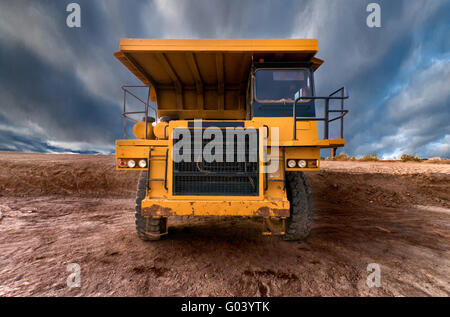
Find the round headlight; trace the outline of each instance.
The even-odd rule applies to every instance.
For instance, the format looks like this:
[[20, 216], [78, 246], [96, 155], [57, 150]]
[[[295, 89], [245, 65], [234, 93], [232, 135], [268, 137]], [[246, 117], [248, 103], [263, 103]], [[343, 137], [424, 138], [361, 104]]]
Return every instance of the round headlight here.
[[136, 162], [133, 160], [129, 160], [127, 164], [129, 168], [134, 168], [136, 166]]
[[143, 159], [138, 162], [140, 163], [138, 163], [140, 168], [145, 168], [147, 164], [146, 160]]
[[288, 167], [290, 168], [294, 168], [296, 165], [296, 161], [294, 160], [289, 160], [288, 163]]
[[305, 168], [307, 165], [306, 161], [302, 160], [299, 160], [298, 162], [298, 166], [301, 168]]

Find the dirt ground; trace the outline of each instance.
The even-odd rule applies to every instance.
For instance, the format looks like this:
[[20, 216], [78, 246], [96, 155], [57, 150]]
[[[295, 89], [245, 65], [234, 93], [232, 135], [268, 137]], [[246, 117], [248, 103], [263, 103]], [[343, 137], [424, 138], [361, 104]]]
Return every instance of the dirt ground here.
[[[261, 222], [254, 219], [230, 218], [213, 218], [170, 219], [169, 237], [155, 243], [144, 243], [135, 236], [133, 206], [138, 173], [114, 171], [114, 156], [92, 155], [51, 155], [0, 153], [0, 296], [340, 296], [449, 296], [450, 292], [450, 164], [401, 163], [323, 162], [321, 172], [307, 174], [313, 189], [316, 210], [315, 221], [311, 236], [304, 242], [285, 242], [276, 237], [261, 236]], [[81, 288], [67, 288], [66, 280], [70, 273], [66, 270], [68, 263], [78, 263], [81, 269]], [[366, 283], [369, 263], [378, 263], [381, 270], [381, 286], [369, 288]]]

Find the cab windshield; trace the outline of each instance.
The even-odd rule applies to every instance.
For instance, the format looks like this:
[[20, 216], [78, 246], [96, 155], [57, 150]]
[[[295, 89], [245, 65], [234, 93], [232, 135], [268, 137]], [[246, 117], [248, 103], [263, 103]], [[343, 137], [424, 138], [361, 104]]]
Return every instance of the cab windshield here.
[[309, 72], [307, 69], [258, 69], [255, 74], [256, 78], [255, 91], [256, 100], [260, 102], [282, 103], [283, 102], [293, 102], [294, 96], [301, 88], [302, 90], [302, 96], [311, 96], [311, 92]]

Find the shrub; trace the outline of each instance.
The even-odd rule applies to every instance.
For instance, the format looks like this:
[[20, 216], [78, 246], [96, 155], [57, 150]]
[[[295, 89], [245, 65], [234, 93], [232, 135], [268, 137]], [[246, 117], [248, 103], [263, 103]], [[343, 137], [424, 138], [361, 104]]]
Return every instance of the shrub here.
[[422, 160], [418, 157], [413, 155], [403, 154], [401, 157], [401, 161], [406, 162], [410, 161], [417, 162], [422, 162]]
[[361, 161], [379, 161], [379, 158], [377, 154], [370, 154], [363, 156], [361, 159]]
[[335, 157], [335, 160], [340, 161], [346, 161], [350, 160], [350, 158], [347, 154], [343, 153], [341, 153]]

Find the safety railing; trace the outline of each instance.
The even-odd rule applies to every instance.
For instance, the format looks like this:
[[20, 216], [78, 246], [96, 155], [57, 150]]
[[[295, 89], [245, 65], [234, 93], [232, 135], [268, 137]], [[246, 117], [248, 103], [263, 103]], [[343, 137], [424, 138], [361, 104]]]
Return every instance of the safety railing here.
[[[344, 128], [344, 123], [343, 118], [348, 112], [348, 110], [344, 109], [344, 101], [350, 97], [344, 95], [345, 88], [343, 87], [334, 92], [328, 96], [323, 97], [311, 96], [302, 96], [302, 90], [301, 90], [295, 94], [293, 106], [293, 117], [294, 121], [293, 128], [293, 139], [297, 141], [297, 121], [324, 121], [324, 139], [329, 139], [329, 123], [340, 119], [340, 138], [343, 138]], [[301, 117], [303, 118], [297, 118], [296, 113], [296, 107], [299, 100], [324, 100], [324, 117], [322, 118], [313, 117], [309, 118]], [[330, 100], [340, 100], [340, 109], [334, 110], [329, 110], [330, 104]], [[340, 115], [336, 117], [330, 119], [330, 113], [340, 113]], [[336, 96], [336, 95], [340, 93], [340, 96]]]
[[[149, 108], [153, 110], [155, 114], [156, 119], [156, 112], [157, 112], [155, 108], [149, 104], [150, 98], [150, 86], [138, 85], [129, 85], [120, 87], [124, 91], [123, 107], [123, 111], [121, 115], [124, 121], [124, 139], [127, 138], [126, 134], [127, 120], [135, 122], [139, 121], [135, 119], [129, 115], [141, 114], [145, 114], [145, 138], [147, 138], [147, 132], [148, 114]], [[127, 111], [127, 98], [128, 94], [134, 98], [142, 104], [144, 105], [145, 109], [144, 111]], [[145, 88], [148, 90], [147, 95], [147, 100], [145, 101], [136, 95], [131, 89], [137, 89], [139, 88]]]

